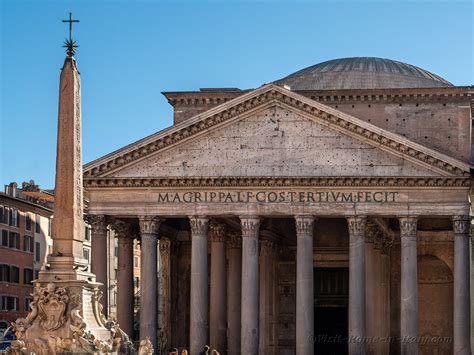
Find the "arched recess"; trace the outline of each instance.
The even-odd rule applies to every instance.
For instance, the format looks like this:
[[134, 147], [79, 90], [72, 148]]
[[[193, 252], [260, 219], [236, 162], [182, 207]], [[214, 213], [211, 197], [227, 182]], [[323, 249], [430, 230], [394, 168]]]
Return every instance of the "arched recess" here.
[[450, 268], [445, 262], [433, 255], [422, 255], [418, 257], [418, 278], [419, 300], [419, 334], [420, 338], [419, 347], [419, 355], [431, 355], [452, 354], [453, 322], [453, 275]]

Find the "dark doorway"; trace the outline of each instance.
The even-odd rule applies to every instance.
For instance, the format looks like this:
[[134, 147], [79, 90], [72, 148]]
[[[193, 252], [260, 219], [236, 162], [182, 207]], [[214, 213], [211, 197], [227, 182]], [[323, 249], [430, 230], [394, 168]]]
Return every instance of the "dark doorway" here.
[[321, 355], [348, 354], [347, 340], [348, 322], [348, 268], [314, 268], [314, 284], [315, 306], [314, 312], [315, 332], [314, 343], [315, 354]]

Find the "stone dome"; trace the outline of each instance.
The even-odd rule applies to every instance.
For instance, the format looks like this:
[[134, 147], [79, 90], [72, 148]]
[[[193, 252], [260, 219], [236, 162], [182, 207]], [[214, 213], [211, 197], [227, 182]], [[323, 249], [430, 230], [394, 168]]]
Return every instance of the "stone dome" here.
[[275, 83], [281, 85], [288, 85], [293, 90], [327, 90], [350, 89], [369, 89], [392, 88], [412, 88], [445, 87], [453, 86], [450, 82], [428, 71], [412, 65], [392, 60], [372, 57], [355, 57], [351, 58], [346, 58], [336, 59], [324, 62], [305, 68], [276, 81]]

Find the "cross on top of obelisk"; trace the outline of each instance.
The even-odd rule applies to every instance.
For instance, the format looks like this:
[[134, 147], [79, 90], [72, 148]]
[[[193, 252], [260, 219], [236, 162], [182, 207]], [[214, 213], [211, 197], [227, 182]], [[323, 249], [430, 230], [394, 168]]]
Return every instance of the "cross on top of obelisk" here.
[[75, 53], [75, 48], [77, 48], [78, 47], [72, 37], [72, 23], [75, 22], [81, 22], [78, 20], [72, 19], [72, 13], [70, 12], [69, 16], [69, 20], [62, 20], [62, 22], [69, 23], [69, 39], [66, 39], [64, 43], [63, 47], [66, 48], [66, 51], [69, 57], [72, 57]]

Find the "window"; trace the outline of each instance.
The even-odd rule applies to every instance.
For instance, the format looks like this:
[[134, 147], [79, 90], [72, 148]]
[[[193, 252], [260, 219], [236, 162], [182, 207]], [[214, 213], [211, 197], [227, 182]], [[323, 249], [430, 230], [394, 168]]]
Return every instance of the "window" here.
[[4, 295], [0, 296], [0, 310], [8, 310], [8, 304], [7, 299], [8, 301], [8, 296], [2, 296]]
[[7, 207], [1, 206], [0, 210], [1, 220], [0, 218], [0, 223], [7, 224], [8, 226], [9, 222], [9, 208]]
[[34, 270], [34, 278], [35, 280], [39, 278], [39, 270]]
[[17, 297], [2, 295], [1, 297], [0, 308], [1, 310], [14, 311], [19, 311], [19, 301], [18, 297]]
[[138, 256], [134, 256], [134, 267], [137, 268], [139, 267], [139, 260]]
[[9, 241], [8, 245], [11, 249], [12, 248], [20, 249], [20, 234], [18, 233], [9, 231]]
[[10, 282], [15, 283], [19, 283], [20, 281], [20, 271], [19, 267], [15, 266], [11, 266], [10, 269], [11, 269], [11, 273]]
[[33, 237], [28, 235], [25, 235], [24, 238], [24, 245], [23, 250], [26, 251], [30, 252], [34, 252], [34, 244]]
[[42, 232], [41, 231], [40, 220], [40, 215], [36, 214], [35, 232], [38, 233]]
[[33, 270], [28, 268], [24, 268], [24, 284], [31, 284], [31, 282], [33, 279]]
[[19, 222], [20, 222], [19, 218], [19, 214], [17, 209], [10, 209], [9, 212], [9, 224], [10, 226], [19, 227]]
[[87, 248], [83, 248], [83, 256], [89, 263], [90, 261], [90, 250]]
[[6, 264], [0, 264], [0, 281], [9, 282], [10, 282], [10, 266]]
[[35, 242], [35, 260], [36, 262], [40, 262], [41, 249], [41, 245], [40, 242]]
[[31, 231], [32, 227], [31, 213], [27, 213], [25, 219], [25, 226], [26, 230]]
[[1, 245], [7, 247], [8, 247], [8, 230], [2, 230], [2, 236]]
[[91, 239], [91, 230], [89, 226], [85, 226], [85, 239], [86, 241], [90, 241]]
[[25, 298], [25, 306], [24, 310], [25, 312], [29, 312], [30, 310], [31, 298]]

